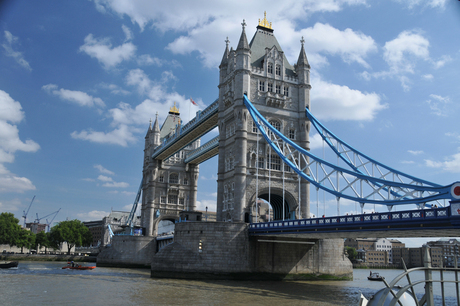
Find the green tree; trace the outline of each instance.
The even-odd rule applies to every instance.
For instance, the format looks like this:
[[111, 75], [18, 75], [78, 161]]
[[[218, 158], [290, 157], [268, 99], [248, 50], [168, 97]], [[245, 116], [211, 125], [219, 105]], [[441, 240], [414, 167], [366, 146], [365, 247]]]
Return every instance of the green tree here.
[[21, 253], [23, 253], [24, 246], [25, 248], [31, 249], [33, 246], [35, 242], [35, 234], [29, 230], [23, 229], [21, 229], [19, 233], [19, 236], [17, 241], [16, 241], [15, 245], [21, 248]]
[[347, 246], [345, 248], [349, 259], [352, 260], [356, 260], [358, 254], [355, 248]]
[[0, 214], [0, 244], [7, 244], [11, 246], [16, 245], [20, 235], [21, 227], [18, 223], [20, 223], [18, 219], [14, 217], [14, 214], [5, 212]]
[[78, 247], [83, 246], [90, 245], [92, 241], [92, 236], [88, 228], [80, 221], [75, 219], [76, 220], [64, 221], [60, 222], [60, 223], [52, 228], [50, 234], [50, 240], [52, 245], [56, 246], [64, 242], [66, 242], [68, 246], [68, 253], [70, 256], [70, 252], [73, 247]]
[[37, 232], [36, 236], [34, 248], [36, 248], [38, 253], [39, 248], [44, 247], [45, 247], [45, 254], [47, 254], [47, 250], [51, 245], [49, 237], [50, 236], [49, 233], [44, 233], [46, 232], [42, 231], [38, 233]]

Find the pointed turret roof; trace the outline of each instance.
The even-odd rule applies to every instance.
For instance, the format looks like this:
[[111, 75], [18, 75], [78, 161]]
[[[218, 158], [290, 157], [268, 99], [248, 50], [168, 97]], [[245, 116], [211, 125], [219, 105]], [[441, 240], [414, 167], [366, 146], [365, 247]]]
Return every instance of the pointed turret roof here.
[[301, 43], [301, 50], [298, 58], [297, 65], [299, 66], [304, 65], [310, 68], [304, 47], [305, 40], [302, 36]]
[[225, 42], [226, 42], [226, 48], [221, 62], [221, 66], [224, 66], [228, 64], [229, 48], [228, 48], [230, 40], [229, 42], [228, 38], [228, 36]]
[[243, 20], [242, 27], [243, 28], [242, 33], [240, 37], [239, 42], [237, 48], [237, 50], [244, 49], [250, 49], [249, 46], [246, 35], [245, 31], [245, 27], [246, 25], [245, 20]]
[[158, 111], [156, 114], [156, 117], [153, 128], [153, 132], [160, 132], [160, 130], [158, 120]]

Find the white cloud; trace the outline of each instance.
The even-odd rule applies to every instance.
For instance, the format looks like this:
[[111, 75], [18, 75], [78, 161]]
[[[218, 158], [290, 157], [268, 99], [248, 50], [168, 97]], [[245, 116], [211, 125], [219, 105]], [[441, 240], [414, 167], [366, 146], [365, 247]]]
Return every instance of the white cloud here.
[[126, 42], [119, 46], [113, 48], [109, 38], [94, 39], [92, 34], [90, 34], [84, 38], [84, 45], [81, 46], [79, 50], [89, 55], [90, 57], [95, 58], [103, 65], [105, 69], [113, 68], [125, 60], [129, 60], [133, 58], [137, 49], [135, 45], [130, 42]]
[[49, 84], [42, 86], [42, 89], [51, 94], [57, 96], [63, 100], [71, 102], [76, 104], [80, 106], [84, 106], [91, 107], [96, 106], [101, 107], [105, 107], [105, 103], [101, 100], [103, 99], [93, 97], [84, 92], [80, 91], [76, 91], [64, 89], [63, 88], [59, 89], [57, 85], [53, 84]]
[[424, 153], [423, 151], [419, 150], [418, 151], [412, 150], [408, 150], [409, 153], [415, 155], [419, 155]]
[[[259, 3], [243, 1], [185, 1], [163, 2], [159, 5], [153, 1], [133, 1], [129, 2], [105, 0], [95, 0], [96, 8], [102, 13], [114, 12], [122, 18], [126, 15], [143, 30], [149, 24], [153, 27], [163, 32], [170, 31], [185, 33], [173, 42], [169, 44], [167, 48], [176, 54], [189, 54], [196, 51], [206, 67], [216, 67], [222, 58], [225, 36], [237, 43], [241, 30], [241, 25], [234, 20], [241, 20], [241, 12], [240, 7], [245, 6], [245, 18], [249, 28], [255, 28], [262, 13]], [[266, 7], [276, 7], [276, 10], [269, 11], [267, 18], [273, 23], [275, 28], [283, 33], [294, 33], [278, 37], [280, 43], [288, 48], [287, 57], [293, 55], [287, 45], [294, 42], [297, 48], [295, 56], [297, 56], [300, 48], [299, 40], [302, 35], [296, 28], [295, 20], [303, 21], [316, 12], [337, 12], [348, 6], [366, 5], [366, 0], [325, 0], [321, 1], [305, 0], [300, 1], [288, 0], [280, 2], [275, 0], [268, 0], [264, 3]], [[322, 43], [322, 51], [340, 55], [346, 62], [357, 62], [363, 65], [367, 65], [364, 59], [366, 53], [376, 48], [371, 38], [347, 28], [344, 32], [323, 24], [323, 28], [329, 27], [326, 34], [339, 38], [340, 42], [334, 42], [326, 36], [322, 37], [316, 36]], [[315, 29], [312, 33], [317, 33], [320, 29]]]
[[435, 8], [444, 9], [447, 2], [447, 0], [395, 0], [398, 2], [402, 4], [407, 6], [410, 10], [418, 6], [421, 6], [425, 8]]
[[445, 161], [439, 162], [440, 161], [425, 160], [425, 163], [427, 167], [436, 168], [440, 168], [445, 171], [447, 172], [456, 173], [460, 173], [460, 153], [456, 153], [451, 156], [446, 158]]
[[105, 217], [106, 217], [111, 213], [109, 212], [101, 211], [93, 210], [93, 211], [82, 213], [78, 213], [77, 215], [80, 220], [84, 221], [88, 221], [101, 220]]
[[18, 101], [14, 101], [9, 94], [4, 91], [0, 90], [0, 192], [23, 192], [29, 190], [35, 190], [35, 187], [30, 180], [24, 177], [17, 176], [6, 169], [3, 163], [10, 163], [14, 162], [14, 155], [16, 151], [32, 152], [36, 152], [40, 147], [37, 143], [32, 140], [28, 139], [24, 142], [19, 139], [19, 130], [17, 126], [10, 123], [18, 123], [22, 121], [24, 117], [24, 113], [21, 105]]
[[310, 136], [310, 150], [313, 150], [323, 148], [323, 139], [320, 134], [317, 133], [312, 136]]
[[318, 78], [311, 84], [316, 90], [311, 92], [311, 99], [314, 103], [311, 109], [317, 119], [324, 120], [361, 120], [370, 121], [374, 119], [378, 111], [385, 109], [387, 105], [381, 104], [380, 97], [375, 93], [364, 93], [358, 90], [351, 89], [347, 86], [344, 86], [328, 83]]
[[99, 175], [97, 179], [103, 182], [106, 182], [101, 186], [105, 187], [116, 188], [124, 188], [129, 187], [129, 184], [124, 182], [116, 182], [110, 177], [102, 175]]
[[452, 114], [451, 102], [449, 97], [443, 97], [438, 95], [430, 94], [430, 99], [426, 101], [430, 108], [432, 113], [438, 116], [442, 116], [444, 117], [449, 115]]
[[355, 62], [369, 69], [369, 64], [364, 59], [368, 53], [377, 51], [377, 46], [373, 39], [369, 36], [367, 36], [362, 33], [356, 32], [349, 28], [341, 31], [328, 24], [316, 23], [312, 28], [308, 28], [300, 31], [300, 33], [304, 38], [306, 51], [308, 56], [312, 56], [323, 53], [340, 56], [344, 62], [350, 63]]
[[9, 31], [5, 31], [5, 41], [2, 45], [5, 51], [5, 54], [10, 57], [14, 58], [17, 63], [26, 69], [30, 71], [32, 70], [29, 63], [25, 60], [23, 55], [22, 52], [16, 51], [13, 49], [13, 45], [18, 42], [18, 38], [12, 35]]
[[[362, 73], [364, 79], [394, 77], [400, 80], [401, 85], [405, 91], [409, 90], [412, 82], [407, 76], [407, 74], [415, 74], [416, 66], [420, 60], [432, 62], [429, 56], [429, 41], [424, 37], [420, 31], [413, 30], [411, 31], [403, 31], [394, 39], [385, 43], [383, 50], [383, 58], [389, 67], [390, 70], [371, 73], [367, 72]], [[433, 77], [427, 74], [425, 78], [430, 79]]]
[[133, 35], [132, 31], [127, 27], [128, 26], [122, 25], [122, 29], [125, 34], [125, 42], [128, 41], [132, 40], [133, 39]]
[[152, 57], [148, 54], [145, 54], [138, 57], [137, 60], [138, 65], [142, 66], [146, 66], [153, 65], [160, 67], [164, 64], [164, 61], [156, 57]]
[[112, 94], [121, 95], [127, 95], [131, 93], [115, 84], [100, 83], [98, 86], [102, 88], [110, 90], [110, 91]]
[[80, 132], [75, 131], [71, 133], [71, 137], [75, 139], [87, 140], [91, 142], [99, 143], [104, 144], [113, 144], [122, 146], [127, 147], [129, 143], [135, 143], [137, 139], [133, 134], [133, 131], [126, 125], [120, 125], [119, 127], [109, 132], [99, 132], [90, 130], [86, 131], [85, 130]]
[[109, 170], [108, 170], [101, 165], [97, 164], [99, 165], [94, 165], [94, 168], [98, 169], [101, 173], [112, 175], [114, 175], [114, 172], [113, 172]]
[[419, 59], [428, 60], [429, 58], [429, 53], [428, 49], [429, 45], [429, 41], [416, 31], [403, 31], [393, 40], [385, 43], [383, 57], [390, 67], [390, 71], [395, 74], [404, 73], [414, 73], [415, 60]]

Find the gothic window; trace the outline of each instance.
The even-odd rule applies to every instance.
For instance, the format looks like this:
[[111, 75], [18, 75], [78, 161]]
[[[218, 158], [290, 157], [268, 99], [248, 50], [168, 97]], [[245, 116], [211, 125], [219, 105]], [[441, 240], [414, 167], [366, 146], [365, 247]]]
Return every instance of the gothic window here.
[[276, 65], [276, 75], [281, 75], [281, 66], [280, 65]]
[[263, 169], [264, 167], [264, 158], [263, 156], [259, 156], [258, 159], [258, 167], [259, 169]]
[[284, 88], [284, 96], [289, 97], [289, 88], [290, 87], [286, 86]]
[[291, 170], [290, 166], [285, 163], [283, 163], [284, 165], [284, 171], [286, 172], [290, 172]]
[[179, 182], [179, 178], [177, 173], [172, 173], [171, 175], [170, 173], [169, 179], [169, 183], [174, 184], [178, 184]]
[[289, 139], [294, 140], [295, 138], [295, 130], [293, 129], [289, 129], [288, 134]]
[[273, 84], [272, 83], [268, 83], [268, 92], [273, 92]]
[[279, 94], [281, 93], [281, 86], [280, 85], [276, 85], [276, 93]]
[[183, 179], [183, 184], [186, 185], [188, 185], [188, 179], [186, 178]]
[[257, 133], [258, 129], [258, 128], [255, 121], [253, 121], [252, 124], [252, 131], [253, 133]]
[[275, 154], [273, 154], [267, 156], [268, 160], [268, 168], [272, 170], [281, 170], [281, 160], [279, 156]]
[[178, 196], [176, 195], [168, 195], [168, 204], [177, 204], [178, 202]]
[[272, 63], [268, 63], [268, 73], [272, 74], [273, 72], [273, 64]]
[[161, 204], [165, 204], [166, 202], [166, 196], [161, 196], [160, 198], [160, 202]]
[[158, 180], [161, 184], [162, 183], [164, 182], [164, 178], [162, 174], [161, 176], [159, 176]]
[[273, 127], [279, 131], [281, 130], [281, 126], [279, 122], [274, 120], [273, 120], [269, 122]]
[[265, 91], [265, 82], [263, 81], [259, 81], [259, 91]]
[[185, 203], [185, 201], [183, 197], [179, 198], [179, 203], [180, 205], [184, 205]]

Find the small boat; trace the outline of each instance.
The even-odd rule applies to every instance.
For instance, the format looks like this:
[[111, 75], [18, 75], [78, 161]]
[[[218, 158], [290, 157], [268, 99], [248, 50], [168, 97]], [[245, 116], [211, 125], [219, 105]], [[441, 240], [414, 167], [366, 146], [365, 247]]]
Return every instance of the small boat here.
[[11, 261], [7, 262], [4, 262], [0, 263], [0, 268], [5, 269], [12, 268], [16, 268], [18, 266], [18, 262], [16, 261]]
[[67, 269], [84, 270], [91, 270], [96, 268], [96, 266], [84, 266], [77, 264], [72, 263], [68, 263], [68, 265], [61, 268], [63, 269]]
[[369, 277], [368, 275], [368, 280], [373, 281], [383, 281], [384, 279], [384, 277], [379, 275], [379, 273], [372, 273], [372, 271]]

